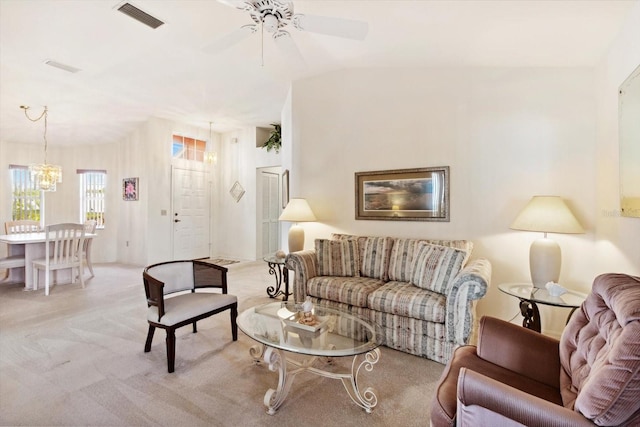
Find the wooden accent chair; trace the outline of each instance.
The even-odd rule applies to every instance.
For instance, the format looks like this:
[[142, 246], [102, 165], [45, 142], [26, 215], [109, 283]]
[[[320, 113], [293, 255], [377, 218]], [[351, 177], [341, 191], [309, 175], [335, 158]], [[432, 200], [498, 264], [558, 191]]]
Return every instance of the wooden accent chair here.
[[[144, 352], [150, 352], [155, 328], [161, 328], [166, 330], [166, 348], [169, 374], [175, 371], [175, 330], [189, 324], [193, 324], [193, 333], [197, 332], [196, 322], [226, 310], [230, 310], [231, 329], [233, 342], [237, 340], [237, 296], [227, 294], [227, 268], [220, 266], [196, 260], [184, 260], [159, 263], [146, 267], [143, 273], [143, 279], [148, 307], [147, 318], [149, 326]], [[196, 292], [204, 288], [219, 288], [222, 293], [204, 292]]]
[[[45, 227], [46, 238], [45, 247], [45, 258], [37, 259], [32, 261], [33, 271], [33, 288], [37, 291], [39, 279], [38, 274], [40, 270], [44, 270], [46, 275], [45, 280], [45, 295], [49, 295], [51, 272], [63, 269], [71, 269], [71, 282], [75, 284], [75, 280], [78, 275], [83, 289], [84, 287], [84, 280], [82, 275], [83, 263], [84, 263], [82, 249], [84, 245], [84, 224], [63, 223], [61, 224], [56, 224]], [[74, 270], [77, 269], [77, 276]]]
[[618, 274], [602, 274], [595, 279], [591, 292], [580, 308], [572, 316], [559, 341], [514, 324], [490, 317], [483, 317], [480, 326], [478, 346], [464, 346], [456, 349], [439, 382], [431, 407], [431, 426], [568, 426], [640, 426], [640, 277]]

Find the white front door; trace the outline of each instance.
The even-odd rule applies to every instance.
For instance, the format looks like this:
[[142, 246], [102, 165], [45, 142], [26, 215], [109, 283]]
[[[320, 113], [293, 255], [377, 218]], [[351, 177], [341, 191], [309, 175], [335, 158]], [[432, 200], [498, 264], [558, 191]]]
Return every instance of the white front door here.
[[185, 259], [206, 258], [210, 257], [210, 233], [209, 229], [210, 219], [210, 196], [208, 174], [202, 171], [187, 170], [173, 167], [172, 172], [173, 210], [171, 214], [173, 227], [173, 260]]

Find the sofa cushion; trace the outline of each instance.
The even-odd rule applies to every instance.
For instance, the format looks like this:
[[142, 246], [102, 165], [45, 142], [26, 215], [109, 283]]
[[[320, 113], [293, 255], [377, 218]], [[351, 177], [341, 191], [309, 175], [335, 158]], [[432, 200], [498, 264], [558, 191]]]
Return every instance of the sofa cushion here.
[[350, 278], [330, 276], [317, 276], [308, 280], [307, 285], [307, 295], [323, 299], [339, 302], [358, 307], [367, 307], [367, 303], [369, 294], [377, 289], [385, 283], [378, 279], [359, 277], [354, 277]]
[[411, 283], [420, 288], [430, 290], [442, 294], [446, 294], [450, 283], [462, 268], [462, 264], [466, 256], [465, 251], [457, 249], [422, 242], [417, 245], [417, 250], [414, 256], [411, 269]]
[[358, 263], [358, 268], [360, 269], [362, 265], [362, 261], [364, 257], [364, 253], [366, 241], [367, 241], [367, 237], [362, 236], [358, 236], [346, 234], [336, 233], [331, 233], [331, 240], [356, 240], [358, 243], [358, 250], [359, 254]]
[[425, 241], [431, 244], [459, 249], [465, 251], [466, 255], [463, 261], [462, 266], [463, 267], [465, 266], [473, 250], [473, 242], [466, 240], [438, 240], [430, 239]]
[[439, 323], [444, 323], [445, 319], [446, 303], [446, 299], [444, 295], [416, 287], [409, 283], [405, 282], [388, 282], [370, 294], [368, 300], [368, 307], [373, 310], [391, 314]]
[[359, 259], [358, 242], [352, 239], [344, 240], [337, 240], [315, 239], [315, 246], [318, 268], [318, 275], [323, 276], [332, 276], [355, 277], [359, 276], [359, 272], [358, 263]]
[[411, 264], [417, 240], [413, 239], [401, 239], [399, 238], [395, 240], [391, 253], [388, 274], [390, 281], [410, 282]]
[[363, 257], [361, 261], [361, 268], [360, 270], [361, 276], [380, 279], [384, 281], [388, 281], [388, 270], [389, 258], [393, 243], [393, 239], [388, 237], [367, 237], [365, 243]]
[[419, 243], [426, 243], [435, 244], [440, 246], [451, 247], [465, 251], [466, 255], [463, 261], [463, 268], [470, 256], [473, 246], [472, 242], [465, 240], [439, 240], [417, 239], [403, 239], [397, 238], [394, 243], [391, 251], [389, 265], [389, 280], [396, 281], [402, 281], [409, 282], [411, 279], [411, 268], [415, 251]]

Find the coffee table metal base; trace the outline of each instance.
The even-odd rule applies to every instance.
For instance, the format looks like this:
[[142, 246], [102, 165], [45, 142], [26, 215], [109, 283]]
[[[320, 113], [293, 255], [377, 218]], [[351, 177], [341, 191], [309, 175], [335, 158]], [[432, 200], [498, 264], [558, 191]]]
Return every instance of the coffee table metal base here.
[[[255, 345], [250, 350], [250, 355], [256, 359], [262, 358], [270, 370], [279, 372], [278, 389], [268, 389], [264, 397], [264, 403], [267, 407], [267, 413], [273, 416], [286, 398], [297, 373], [307, 371], [326, 378], [340, 379], [347, 392], [354, 403], [364, 409], [367, 413], [371, 413], [373, 408], [377, 405], [377, 397], [375, 391], [371, 386], [361, 390], [358, 384], [358, 376], [361, 370], [372, 371], [374, 366], [380, 360], [380, 352], [378, 348], [366, 353], [353, 356], [351, 372], [337, 373], [326, 371], [313, 366], [319, 356], [310, 356], [302, 362], [286, 358], [286, 352], [278, 349], [262, 345]], [[287, 369], [288, 364], [294, 365], [295, 369]]]

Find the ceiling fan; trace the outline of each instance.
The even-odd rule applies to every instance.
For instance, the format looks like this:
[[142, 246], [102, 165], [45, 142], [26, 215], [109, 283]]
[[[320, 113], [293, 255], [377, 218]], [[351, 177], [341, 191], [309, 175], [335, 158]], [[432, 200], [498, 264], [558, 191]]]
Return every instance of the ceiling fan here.
[[347, 19], [294, 13], [294, 6], [292, 2], [279, 0], [217, 0], [221, 3], [248, 12], [253, 22], [238, 29], [222, 37], [204, 49], [208, 53], [217, 53], [230, 47], [260, 30], [271, 34], [277, 46], [290, 58], [303, 62], [304, 61], [296, 45], [287, 29], [293, 27], [299, 30], [312, 32], [357, 40], [364, 40], [368, 31], [368, 22]]

